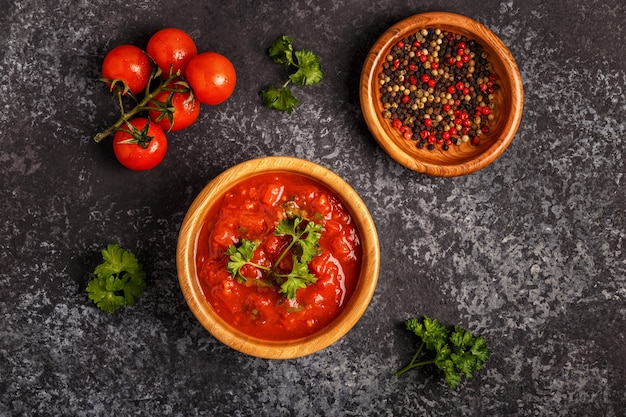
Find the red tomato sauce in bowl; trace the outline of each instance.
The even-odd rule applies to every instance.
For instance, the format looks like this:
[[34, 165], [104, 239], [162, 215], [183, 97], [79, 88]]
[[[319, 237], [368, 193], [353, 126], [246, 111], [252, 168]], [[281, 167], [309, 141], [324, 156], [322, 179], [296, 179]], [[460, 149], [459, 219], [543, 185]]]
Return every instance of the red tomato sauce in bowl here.
[[[320, 183], [304, 175], [284, 172], [272, 172], [260, 174], [244, 179], [226, 192], [221, 202], [213, 206], [206, 217], [199, 235], [196, 252], [196, 268], [201, 287], [208, 302], [219, 316], [242, 333], [261, 339], [279, 341], [295, 339], [312, 335], [334, 320], [340, 313], [354, 292], [361, 269], [362, 251], [360, 236], [352, 218], [338, 197]], [[239, 244], [243, 239], [258, 242], [252, 261], [258, 264], [269, 265], [276, 261], [289, 242], [290, 237], [274, 235], [275, 226], [282, 220], [290, 216], [294, 211], [307, 220], [322, 225], [318, 254], [308, 263], [309, 271], [317, 278], [316, 282], [297, 290], [293, 299], [280, 292], [278, 284], [268, 282], [262, 270], [251, 267], [245, 270], [246, 280], [240, 280], [233, 277], [227, 268], [230, 258], [227, 251], [230, 246]]]

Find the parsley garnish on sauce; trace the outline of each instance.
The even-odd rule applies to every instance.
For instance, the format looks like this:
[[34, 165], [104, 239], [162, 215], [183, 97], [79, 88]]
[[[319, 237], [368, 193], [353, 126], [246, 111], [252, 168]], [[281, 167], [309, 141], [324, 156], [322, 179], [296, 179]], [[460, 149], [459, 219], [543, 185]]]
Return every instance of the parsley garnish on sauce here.
[[293, 51], [293, 39], [288, 36], [282, 36], [275, 41], [268, 50], [268, 54], [271, 60], [295, 70], [295, 72], [291, 73], [285, 83], [280, 88], [270, 85], [264, 88], [260, 93], [261, 98], [264, 106], [275, 110], [286, 111], [289, 115], [299, 103], [299, 101], [287, 86], [292, 82], [298, 86], [312, 85], [318, 83], [322, 80], [324, 73], [320, 64], [320, 59], [317, 55], [310, 51], [302, 50]]
[[[230, 259], [227, 265], [227, 269], [231, 274], [231, 278], [237, 278], [239, 282], [246, 282], [247, 278], [241, 272], [242, 267], [249, 265], [262, 271], [269, 282], [279, 286], [279, 292], [286, 295], [290, 299], [294, 299], [297, 290], [316, 282], [317, 278], [309, 270], [309, 263], [319, 252], [319, 242], [323, 226], [312, 221], [305, 221], [301, 216], [294, 216], [282, 220], [276, 226], [274, 232], [275, 236], [285, 236], [291, 239], [276, 261], [270, 266], [261, 265], [251, 261], [260, 242], [255, 242], [243, 239], [237, 245], [231, 244], [226, 252]], [[290, 271], [282, 271], [279, 267], [286, 256], [292, 256], [292, 266]]]

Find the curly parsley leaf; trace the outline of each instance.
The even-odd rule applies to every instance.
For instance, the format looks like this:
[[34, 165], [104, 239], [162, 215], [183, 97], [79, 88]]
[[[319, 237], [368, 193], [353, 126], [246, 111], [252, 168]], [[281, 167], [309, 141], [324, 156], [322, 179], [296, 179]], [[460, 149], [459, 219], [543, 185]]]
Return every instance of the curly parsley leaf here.
[[290, 89], [283, 87], [279, 89], [273, 86], [268, 86], [260, 92], [260, 97], [261, 95], [263, 105], [268, 108], [287, 112], [287, 114], [291, 114], [296, 106], [298, 105], [299, 101], [296, 97], [294, 97]]
[[134, 254], [121, 248], [116, 244], [109, 244], [106, 249], [102, 250], [103, 262], [94, 269], [94, 278], [90, 280], [87, 286], [88, 297], [102, 310], [111, 313], [124, 306], [133, 304], [143, 293], [146, 287], [145, 278], [145, 273], [142, 266], [138, 261]]
[[[415, 355], [409, 364], [395, 373], [397, 377], [412, 369], [433, 363], [444, 375], [446, 381], [452, 390], [460, 384], [462, 375], [470, 379], [475, 372], [483, 367], [490, 355], [489, 349], [486, 341], [482, 336], [476, 337], [460, 326], [456, 325], [452, 330], [435, 320], [426, 317], [422, 320], [413, 318], [406, 321], [406, 328], [420, 338], [421, 343]], [[430, 353], [423, 353], [424, 349]]]

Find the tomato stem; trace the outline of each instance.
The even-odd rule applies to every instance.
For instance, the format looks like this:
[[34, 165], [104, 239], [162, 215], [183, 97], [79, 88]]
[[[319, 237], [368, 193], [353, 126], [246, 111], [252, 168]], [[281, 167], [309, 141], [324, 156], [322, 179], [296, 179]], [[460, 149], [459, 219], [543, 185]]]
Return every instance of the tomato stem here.
[[[120, 118], [111, 126], [105, 130], [99, 133], [94, 138], [94, 140], [97, 144], [107, 137], [119, 130], [122, 125], [140, 112], [148, 110], [148, 105], [151, 100], [168, 86], [173, 80], [179, 76], [178, 72], [170, 75], [159, 84], [153, 91], [149, 91], [150, 81], [148, 84], [144, 98], [130, 110], [126, 112], [123, 107], [121, 91], [116, 90], [116, 94], [119, 103], [121, 114]], [[151, 77], [153, 80], [155, 76], [159, 76], [159, 72]]]

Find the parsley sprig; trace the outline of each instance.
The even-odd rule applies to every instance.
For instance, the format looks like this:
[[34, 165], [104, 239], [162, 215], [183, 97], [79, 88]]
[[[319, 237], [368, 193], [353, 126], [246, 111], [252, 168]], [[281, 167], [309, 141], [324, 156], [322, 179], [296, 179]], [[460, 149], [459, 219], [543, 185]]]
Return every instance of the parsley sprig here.
[[121, 248], [116, 244], [109, 244], [106, 249], [102, 250], [103, 262], [94, 269], [94, 278], [90, 280], [87, 286], [88, 297], [95, 302], [98, 307], [104, 311], [112, 313], [121, 307], [134, 304], [135, 300], [142, 294], [146, 287], [145, 278], [145, 273], [142, 266], [138, 261], [134, 254]]
[[321, 67], [320, 58], [311, 51], [301, 50], [294, 51], [293, 46], [293, 38], [286, 36], [281, 36], [269, 47], [268, 54], [271, 60], [277, 63], [282, 64], [295, 70], [280, 88], [270, 85], [264, 88], [260, 93], [263, 105], [269, 108], [286, 112], [290, 115], [299, 103], [299, 101], [287, 86], [292, 82], [298, 86], [312, 85], [318, 83], [323, 79], [324, 73]]
[[[486, 340], [482, 337], [475, 337], [469, 332], [460, 326], [456, 325], [451, 329], [434, 319], [426, 317], [422, 320], [413, 318], [406, 321], [406, 328], [414, 333], [421, 339], [421, 343], [410, 363], [394, 374], [399, 376], [412, 369], [429, 364], [433, 364], [444, 373], [445, 379], [451, 389], [455, 388], [460, 384], [462, 375], [469, 379], [477, 371], [482, 368], [490, 355], [489, 349]], [[424, 354], [424, 350], [429, 351], [430, 355]]]
[[[309, 263], [319, 252], [319, 242], [323, 226], [312, 221], [306, 221], [300, 216], [293, 216], [281, 220], [276, 226], [273, 233], [277, 236], [285, 236], [291, 239], [276, 261], [270, 266], [261, 265], [251, 261], [260, 242], [250, 241], [242, 238], [238, 245], [231, 244], [226, 252], [230, 259], [227, 265], [227, 269], [231, 274], [231, 278], [237, 278], [239, 282], [246, 282], [247, 278], [241, 272], [242, 267], [249, 265], [264, 272], [269, 281], [279, 285], [279, 292], [286, 295], [290, 299], [294, 299], [296, 291], [316, 282], [317, 278], [309, 270]], [[292, 267], [290, 271], [281, 271], [280, 266], [285, 257], [291, 255], [292, 259]]]

